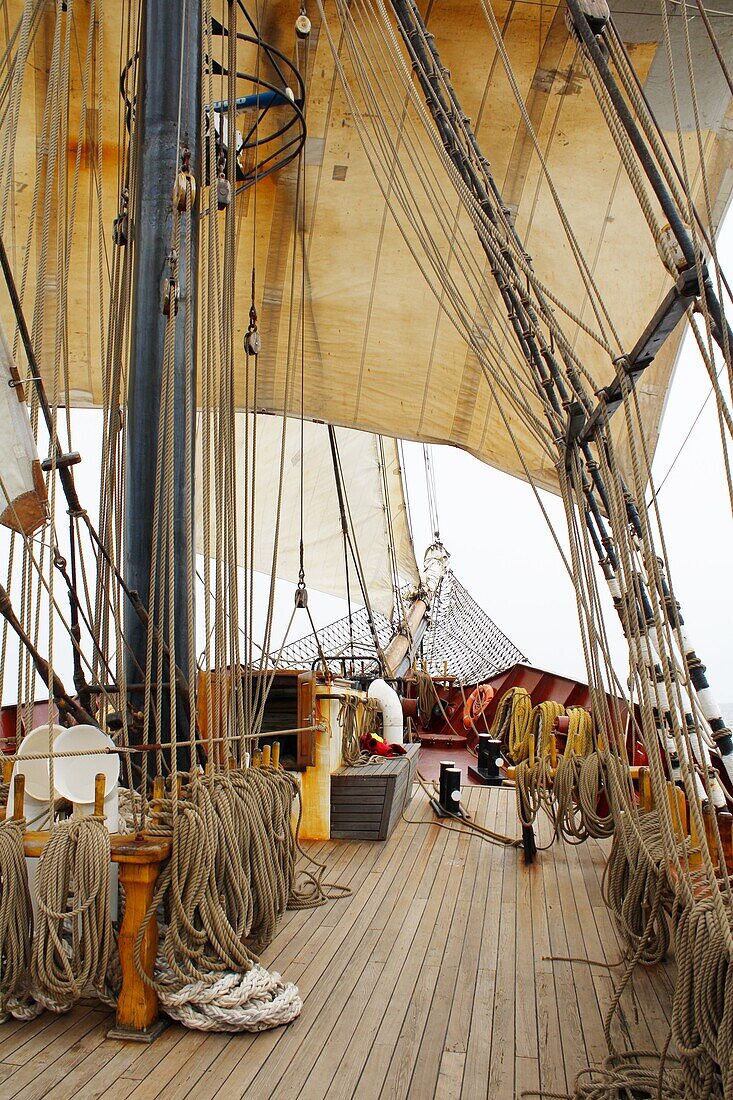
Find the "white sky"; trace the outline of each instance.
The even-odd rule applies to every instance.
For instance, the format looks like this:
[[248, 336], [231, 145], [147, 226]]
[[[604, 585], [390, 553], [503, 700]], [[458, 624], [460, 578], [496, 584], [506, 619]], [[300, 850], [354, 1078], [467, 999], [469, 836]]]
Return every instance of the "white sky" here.
[[[457, 577], [534, 665], [585, 680], [572, 586], [529, 486], [490, 468], [455, 448], [433, 447], [432, 459], [436, 482], [441, 535]], [[659, 495], [676, 595], [720, 702], [733, 702], [733, 586], [731, 582], [731, 553], [733, 530], [730, 505], [722, 471], [720, 438], [714, 401], [710, 399]], [[684, 348], [669, 397], [655, 462], [657, 484], [663, 479], [711, 388], [690, 338]], [[95, 411], [74, 413], [74, 447], [82, 452], [83, 464], [76, 468], [80, 497], [94, 517], [98, 504], [100, 417]], [[421, 444], [405, 444], [406, 474], [418, 562], [431, 539]], [[346, 613], [343, 601], [311, 591], [310, 607], [318, 627]], [[273, 640], [277, 647], [293, 608], [293, 585], [279, 583]], [[618, 672], [625, 678], [626, 648], [609, 601], [608, 623]], [[564, 542], [565, 520], [560, 500], [542, 493], [547, 510]], [[71, 683], [71, 653], [60, 654], [61, 636], [57, 635], [56, 664], [68, 687]], [[259, 577], [256, 584], [256, 622], [264, 622], [267, 583]], [[733, 218], [729, 218], [720, 242], [721, 255], [733, 255]], [[4, 702], [14, 698], [15, 662], [11, 659], [6, 670]], [[299, 611], [289, 640], [308, 633], [307, 616]], [[6, 573], [8, 542], [6, 532], [0, 530], [0, 576]]]

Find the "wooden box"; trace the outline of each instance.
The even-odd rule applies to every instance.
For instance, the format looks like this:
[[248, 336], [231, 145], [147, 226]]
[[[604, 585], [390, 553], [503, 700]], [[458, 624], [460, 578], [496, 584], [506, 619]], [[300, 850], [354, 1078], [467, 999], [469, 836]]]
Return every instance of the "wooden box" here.
[[342, 767], [331, 776], [331, 821], [330, 834], [333, 839], [385, 840], [390, 836], [400, 817], [403, 807], [409, 804], [418, 763], [419, 745], [406, 745], [406, 755], [382, 760], [359, 767]]

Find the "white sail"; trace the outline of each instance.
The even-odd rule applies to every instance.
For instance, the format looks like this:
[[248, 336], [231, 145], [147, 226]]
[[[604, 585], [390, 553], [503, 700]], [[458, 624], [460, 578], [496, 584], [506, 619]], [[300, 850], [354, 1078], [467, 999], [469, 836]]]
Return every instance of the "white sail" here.
[[[410, 534], [397, 447], [393, 439], [380, 440], [372, 434], [338, 428], [335, 433], [347, 513], [360, 558], [363, 577], [372, 606], [387, 617], [392, 613], [395, 565], [401, 582], [419, 583], [419, 573]], [[304, 422], [302, 444], [300, 420], [288, 419], [286, 427], [276, 573], [279, 578], [297, 583], [300, 568], [301, 478], [305, 577], [308, 587], [342, 598], [348, 597], [344, 547], [332, 453], [326, 424]], [[256, 427], [255, 524], [254, 569], [269, 574], [272, 569], [280, 476], [283, 421], [280, 417], [258, 416]], [[245, 478], [237, 477], [237, 547], [239, 564], [245, 563]], [[197, 551], [204, 554], [202, 468], [199, 452], [196, 493]], [[236, 417], [236, 459], [239, 472], [244, 472], [246, 423], [242, 413]], [[349, 552], [349, 590], [356, 605], [364, 603], [353, 559]], [[253, 420], [250, 414], [250, 452]], [[217, 551], [212, 537], [211, 556]]]
[[24, 394], [12, 356], [12, 352], [3, 327], [0, 322], [0, 423], [3, 441], [0, 445], [0, 523], [27, 536], [46, 522], [47, 514], [45, 484], [25, 402]]
[[[523, 419], [489, 388], [471, 340], [490, 341], [493, 357], [510, 362], [534, 412], [538, 409], [480, 246], [431, 142], [413, 128], [421, 125], [389, 62], [371, 76], [381, 107], [390, 106], [392, 146], [369, 159], [339, 77], [318, 5], [308, 8], [313, 30], [300, 55], [307, 88], [305, 303], [301, 312], [301, 271], [292, 272], [297, 174], [295, 164], [263, 181], [242, 200], [235, 312], [239, 348], [249, 313], [253, 259], [262, 347], [257, 394], [245, 394], [242, 374], [234, 380], [236, 406], [306, 417], [402, 438], [457, 445], [497, 467], [556, 491], [554, 459]], [[624, 353], [633, 348], [670, 284], [565, 24], [565, 4], [495, 1], [491, 6], [517, 82], [518, 93], [596, 286], [609, 308]], [[16, 232], [8, 244], [14, 269], [24, 275], [24, 307], [29, 318], [43, 308], [34, 340], [48, 376], [63, 367], [72, 406], [101, 405], [106, 358], [96, 336], [109, 291], [106, 281], [90, 296], [88, 282], [100, 248], [116, 247], [100, 239], [120, 211], [119, 59], [112, 49], [100, 87], [103, 157], [77, 156], [74, 141], [54, 163], [78, 174], [75, 225], [70, 229], [66, 323], [69, 361], [55, 365], [56, 246], [45, 255], [24, 245], [37, 210], [33, 184], [44, 165], [43, 109], [52, 68], [53, 6], [32, 6], [32, 80], [21, 63], [3, 126], [14, 149], [3, 162], [0, 192], [12, 193]], [[460, 98], [540, 278], [591, 330], [598, 327], [527, 126], [507, 78], [483, 5], [448, 1], [427, 7], [426, 18]], [[711, 204], [709, 231], [715, 234], [733, 188], [730, 96], [701, 19], [689, 19], [704, 153]], [[659, 0], [611, 1], [617, 26], [666, 139], [678, 153]], [[444, 311], [445, 296], [403, 211], [393, 215], [398, 154], [423, 223], [463, 300], [460, 331]], [[681, 324], [636, 388], [651, 452], [681, 334]], [[671, 18], [685, 157], [704, 221], [698, 141], [691, 106], [680, 18]], [[578, 324], [563, 317], [566, 336], [599, 386], [616, 377], [612, 361]], [[289, 55], [296, 7], [287, 0], [268, 0], [263, 12], [269, 37]], [[347, 45], [341, 39], [337, 0], [323, 0], [327, 23], [365, 118], [377, 118], [357, 81]], [[71, 66], [69, 133], [76, 136], [80, 126], [85, 49], [80, 47]], [[299, 387], [288, 387], [289, 335], [297, 332], [304, 319], [303, 410]], [[119, 42], [128, 6], [117, 0], [104, 0], [104, 43]], [[452, 249], [459, 233], [484, 279], [466, 278]], [[730, 48], [726, 13], [709, 15], [726, 52]], [[421, 188], [433, 177], [444, 189], [440, 203], [431, 203]], [[74, 31], [84, 43], [89, 12], [78, 4]], [[613, 423], [618, 455], [625, 457], [626, 433], [620, 417]], [[10, 27], [25, 11], [22, 0], [8, 0]], [[363, 9], [379, 24], [379, 6], [375, 0]], [[56, 231], [53, 201], [49, 208], [52, 236]], [[417, 141], [420, 161], [410, 162]], [[431, 289], [418, 261], [433, 279]]]

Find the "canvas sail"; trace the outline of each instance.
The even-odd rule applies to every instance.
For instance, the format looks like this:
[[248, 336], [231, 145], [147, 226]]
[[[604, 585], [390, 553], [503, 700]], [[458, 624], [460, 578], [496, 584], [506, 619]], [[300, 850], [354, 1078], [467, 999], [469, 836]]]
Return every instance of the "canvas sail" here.
[[28, 536], [47, 521], [47, 501], [45, 484], [25, 402], [24, 394], [4, 328], [0, 322], [0, 424], [2, 428], [2, 442], [0, 446], [0, 524]]
[[[286, 427], [276, 573], [279, 578], [297, 583], [300, 565], [301, 479], [305, 577], [308, 587], [345, 599], [349, 593], [356, 606], [363, 602], [353, 558], [349, 553], [349, 591], [347, 585], [344, 548], [333, 461], [327, 426], [304, 421], [301, 447], [301, 422], [290, 418]], [[410, 533], [397, 446], [393, 438], [382, 441], [371, 434], [336, 428], [336, 438], [349, 524], [359, 553], [366, 589], [374, 609], [389, 618], [392, 612], [394, 562], [401, 582], [419, 584], [419, 574]], [[272, 569], [280, 476], [283, 421], [281, 417], [258, 416], [256, 430], [254, 553], [254, 569], [267, 575]], [[237, 478], [237, 545], [239, 562], [245, 562], [245, 478]], [[199, 457], [196, 494], [197, 552], [204, 553], [202, 471]], [[238, 470], [243, 471], [245, 451], [245, 416], [240, 413], [236, 419], [236, 450]]]
[[[554, 457], [513, 409], [491, 392], [471, 339], [489, 340], [494, 356], [512, 365], [518, 391], [530, 386], [481, 252], [433, 146], [421, 138], [419, 164], [407, 163], [407, 187], [420, 199], [422, 182], [431, 173], [444, 184], [441, 203], [418, 202], [424, 234], [433, 240], [462, 298], [458, 322], [446, 313], [443, 288], [427, 278], [424, 246], [404, 219], [398, 224], [388, 206], [393, 161], [387, 150], [376, 165], [388, 194], [379, 189], [336, 68], [316, 4], [308, 7], [314, 30], [299, 54], [307, 85], [305, 296], [292, 270], [296, 183], [294, 166], [259, 182], [255, 204], [250, 190], [241, 201], [236, 313], [239, 345], [247, 323], [254, 240], [259, 325], [263, 340], [256, 393], [245, 393], [242, 373], [237, 376], [234, 395], [237, 405], [310, 418], [386, 435], [460, 446], [497, 468], [555, 490]], [[102, 147], [94, 145], [96, 115], [80, 127], [85, 51], [80, 48], [71, 79], [67, 150], [60, 150], [55, 172], [78, 173], [75, 225], [69, 229], [68, 274], [56, 272], [56, 246], [43, 250], [29, 227], [38, 175], [37, 151], [49, 149], [41, 129], [53, 47], [54, 17], [49, 6], [28, 5], [28, 35], [14, 37], [11, 52], [25, 40], [32, 65], [18, 66], [3, 127], [18, 126], [13, 156], [3, 160], [0, 193], [13, 194], [16, 232], [9, 244], [13, 266], [24, 274], [26, 313], [40, 317], [35, 336], [42, 364], [52, 372], [58, 284], [67, 282], [65, 362], [57, 365], [75, 406], [99, 405], [113, 387], [103, 374], [112, 362], [102, 346], [100, 312], [106, 312], [109, 292], [105, 279], [90, 294], [89, 273], [96, 271], [102, 232], [111, 251], [111, 222], [120, 211], [119, 72], [128, 59], [117, 54], [126, 4], [108, 0], [103, 8], [104, 29]], [[495, 0], [493, 10], [539, 145], [600, 293], [608, 304], [623, 349], [632, 348], [670, 284], [566, 28], [563, 3], [524, 4]], [[594, 326], [587, 294], [481, 8], [474, 0], [449, 0], [421, 7], [539, 276], [580, 321]], [[726, 208], [733, 184], [732, 103], [700, 19], [690, 21], [714, 233]], [[675, 146], [658, 0], [637, 0], [632, 8], [612, 0], [616, 21], [666, 139]], [[683, 326], [679, 327], [638, 386], [650, 450], [654, 442]], [[263, 35], [290, 56], [293, 52], [293, 24], [299, 7], [290, 0], [267, 0], [261, 11]], [[565, 318], [565, 332], [597, 385], [607, 384], [615, 373], [610, 359], [577, 324]], [[680, 75], [685, 155], [699, 194], [699, 157], [688, 88]], [[289, 334], [298, 329], [304, 323], [303, 390], [287, 386]], [[404, 155], [413, 108], [395, 93], [394, 149]], [[355, 84], [353, 63], [341, 39], [335, 0], [325, 0], [324, 11], [348, 78]], [[457, 233], [465, 235], [482, 278], [466, 278], [451, 250]], [[75, 35], [86, 42], [89, 6], [74, 5]], [[671, 15], [679, 73], [685, 74], [681, 22]], [[710, 13], [724, 51], [730, 50], [729, 19]], [[7, 26], [12, 28], [24, 9], [21, 0], [9, 0]], [[624, 424], [613, 424], [619, 457], [625, 458]], [[39, 203], [56, 186], [41, 173]], [[54, 194], [47, 205], [51, 234], [55, 233]], [[82, 133], [85, 154], [79, 159], [77, 133]], [[390, 94], [386, 69], [380, 95]], [[47, 280], [37, 279], [43, 262]]]

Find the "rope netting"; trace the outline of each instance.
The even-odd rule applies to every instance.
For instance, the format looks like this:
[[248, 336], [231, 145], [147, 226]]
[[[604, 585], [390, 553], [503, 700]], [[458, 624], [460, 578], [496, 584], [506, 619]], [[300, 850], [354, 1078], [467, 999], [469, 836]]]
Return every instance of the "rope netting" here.
[[[428, 624], [416, 654], [432, 676], [443, 676], [446, 665], [449, 674], [456, 676], [464, 683], [478, 683], [527, 659], [478, 604], [449, 568], [442, 579], [430, 611]], [[378, 657], [367, 610], [359, 607], [348, 615], [318, 630], [318, 636], [309, 634], [285, 646], [279, 655], [278, 665], [282, 668], [312, 668], [320, 658], [318, 645], [336, 671], [343, 667], [360, 674], [376, 666]], [[372, 610], [372, 619], [382, 649], [386, 648], [398, 625]], [[409, 586], [402, 589], [403, 601], [411, 596]]]

